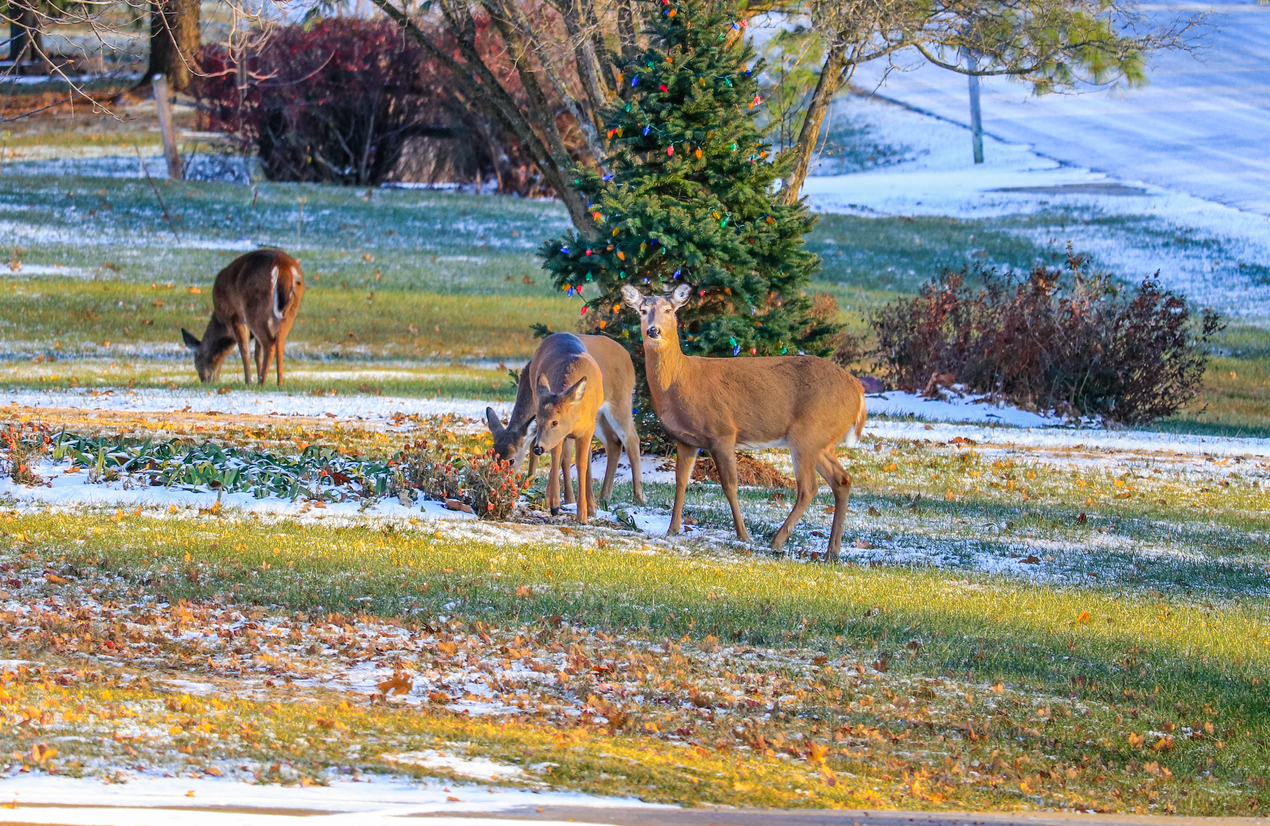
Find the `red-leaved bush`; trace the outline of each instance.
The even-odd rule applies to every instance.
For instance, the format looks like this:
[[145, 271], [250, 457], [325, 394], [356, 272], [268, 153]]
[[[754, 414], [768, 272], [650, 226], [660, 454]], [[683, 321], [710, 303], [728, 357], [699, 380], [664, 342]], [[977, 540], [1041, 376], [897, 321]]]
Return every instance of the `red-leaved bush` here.
[[[503, 190], [536, 195], [537, 176], [518, 150], [517, 142], [461, 94], [447, 71], [391, 21], [333, 17], [309, 26], [282, 27], [270, 33], [260, 46], [236, 59], [223, 45], [205, 46], [201, 63], [206, 75], [196, 85], [195, 93], [203, 106], [207, 128], [232, 134], [259, 155], [266, 177], [278, 180], [364, 185], [382, 183], [397, 169], [412, 138], [447, 139], [472, 156], [481, 176], [496, 175]], [[515, 71], [509, 66], [503, 80], [514, 85]]]
[[526, 481], [508, 462], [497, 458], [492, 450], [471, 454], [456, 452], [453, 446], [426, 440], [406, 446], [397, 458], [402, 484], [406, 487], [418, 490], [425, 496], [436, 501], [463, 503], [481, 518], [502, 520], [510, 517]]
[[873, 315], [880, 364], [893, 385], [910, 390], [923, 390], [934, 376], [950, 376], [974, 392], [995, 394], [1025, 408], [1101, 416], [1125, 424], [1139, 424], [1172, 415], [1197, 395], [1209, 355], [1207, 344], [1224, 327], [1217, 313], [1206, 309], [1196, 323], [1183, 297], [1160, 287], [1154, 276], [1132, 290], [1119, 287], [1106, 275], [1093, 270], [1087, 257], [1069, 254], [1065, 269], [1037, 266], [1024, 278], [988, 270], [947, 272], [923, 286], [916, 297], [902, 298]]

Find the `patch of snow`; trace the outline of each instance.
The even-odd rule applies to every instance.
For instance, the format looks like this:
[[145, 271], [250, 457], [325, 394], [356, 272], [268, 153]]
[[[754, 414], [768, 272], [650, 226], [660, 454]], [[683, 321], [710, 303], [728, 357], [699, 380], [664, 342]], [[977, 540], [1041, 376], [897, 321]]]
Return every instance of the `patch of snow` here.
[[866, 426], [866, 434], [885, 439], [949, 441], [959, 438], [982, 444], [1053, 448], [1073, 448], [1084, 447], [1105, 451], [1164, 453], [1227, 456], [1270, 457], [1270, 439], [1203, 436], [1143, 431], [1118, 431], [1090, 428], [998, 428], [950, 423], [933, 423], [929, 424], [885, 421], [871, 421]]
[[944, 399], [931, 399], [898, 390], [866, 396], [866, 410], [869, 416], [880, 415], [900, 417], [912, 416], [926, 421], [953, 422], [996, 423], [1018, 427], [1035, 427], [1060, 426], [1065, 422], [1060, 418], [1043, 416], [1006, 405], [994, 405], [971, 395], [956, 396], [952, 395]]
[[18, 484], [9, 479], [0, 479], [0, 497], [10, 499], [18, 505], [61, 508], [74, 511], [89, 507], [175, 511], [208, 510], [219, 502], [222, 509], [234, 512], [313, 519], [351, 519], [361, 517], [406, 520], [413, 517], [434, 520], [475, 520], [475, 515], [447, 509], [440, 503], [426, 500], [409, 507], [394, 499], [384, 499], [366, 507], [355, 501], [317, 503], [298, 499], [294, 501], [270, 497], [258, 498], [246, 492], [226, 493], [194, 491], [158, 486], [138, 486], [126, 477], [114, 482], [90, 483], [87, 472], [81, 469], [74, 473], [66, 473], [71, 464], [45, 461], [32, 468], [47, 484], [30, 486]]
[[4, 809], [4, 822], [77, 826], [217, 826], [231, 821], [242, 826], [277, 826], [294, 823], [298, 817], [317, 822], [366, 823], [399, 823], [401, 817], [428, 816], [428, 823], [440, 826], [494, 826], [508, 821], [471, 817], [471, 813], [496, 812], [545, 806], [671, 808], [627, 798], [603, 798], [568, 792], [527, 790], [415, 780], [397, 776], [360, 775], [356, 778], [331, 774], [328, 785], [308, 787], [252, 784], [226, 779], [184, 777], [168, 778], [142, 774], [129, 775], [126, 783], [107, 784], [94, 779], [53, 776], [35, 772], [0, 780], [0, 798], [16, 807]]
[[279, 394], [237, 389], [224, 395], [208, 390], [180, 390], [172, 391], [153, 389], [121, 390], [109, 394], [82, 389], [51, 391], [18, 388], [0, 389], [0, 406], [7, 404], [35, 408], [53, 408], [142, 412], [181, 412], [294, 416], [330, 416], [341, 419], [388, 419], [399, 414], [428, 416], [450, 413], [474, 420], [484, 421], [486, 406], [492, 406], [500, 417], [510, 416], [511, 406], [508, 402], [453, 399], [431, 399], [382, 396], [317, 396], [303, 394]]
[[429, 750], [384, 754], [380, 758], [392, 765], [417, 766], [428, 769], [448, 771], [454, 774], [486, 782], [492, 782], [500, 780], [521, 780], [526, 777], [525, 772], [518, 766], [498, 763], [483, 757], [467, 757], [429, 749]]
[[97, 273], [93, 270], [80, 267], [69, 267], [58, 265], [49, 265], [29, 264], [21, 263], [15, 270], [10, 265], [10, 270], [6, 275], [10, 277], [45, 275], [50, 275], [80, 278], [92, 278]]

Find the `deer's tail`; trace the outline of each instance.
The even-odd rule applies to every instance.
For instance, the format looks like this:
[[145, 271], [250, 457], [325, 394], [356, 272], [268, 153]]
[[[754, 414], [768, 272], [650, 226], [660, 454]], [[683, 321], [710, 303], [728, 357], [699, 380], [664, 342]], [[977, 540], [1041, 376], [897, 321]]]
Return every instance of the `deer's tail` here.
[[271, 272], [271, 291], [274, 297], [273, 314], [276, 321], [281, 321], [285, 316], [287, 310], [295, 298], [297, 287], [301, 277], [296, 268], [289, 268], [288, 275], [290, 276], [285, 282], [281, 283], [279, 267], [275, 265]]
[[856, 419], [853, 425], [846, 434], [845, 443], [848, 447], [854, 447], [858, 442], [861, 436], [866, 420], [866, 407], [865, 398], [862, 387], [860, 387], [859, 398], [859, 407]]

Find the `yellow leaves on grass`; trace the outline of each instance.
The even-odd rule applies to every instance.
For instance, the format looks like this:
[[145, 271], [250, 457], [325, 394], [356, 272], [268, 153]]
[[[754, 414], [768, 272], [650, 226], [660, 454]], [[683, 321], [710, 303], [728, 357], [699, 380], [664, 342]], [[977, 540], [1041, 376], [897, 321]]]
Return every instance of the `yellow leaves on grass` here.
[[32, 763], [42, 766], [50, 760], [56, 757], [58, 753], [57, 749], [42, 743], [38, 743], [32, 747], [31, 756]]

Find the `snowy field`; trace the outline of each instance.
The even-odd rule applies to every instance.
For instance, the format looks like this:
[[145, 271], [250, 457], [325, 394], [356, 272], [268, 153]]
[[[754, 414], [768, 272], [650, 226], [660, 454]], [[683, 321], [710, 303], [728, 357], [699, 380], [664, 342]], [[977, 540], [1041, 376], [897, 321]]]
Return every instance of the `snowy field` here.
[[[1192, 33], [1192, 52], [1164, 52], [1151, 57], [1147, 71], [1149, 83], [1145, 88], [1082, 89], [1076, 93], [1034, 97], [1024, 85], [997, 78], [984, 79], [981, 90], [984, 131], [1000, 140], [1029, 146], [1041, 156], [1120, 181], [1145, 184], [1270, 217], [1270, 161], [1265, 138], [1270, 132], [1270, 79], [1266, 67], [1266, 43], [1270, 41], [1270, 8], [1253, 0], [1210, 3], [1169, 0], [1142, 5], [1148, 26], [1205, 13], [1206, 24]], [[854, 84], [961, 125], [969, 122], [966, 78], [907, 58], [895, 61], [895, 69], [878, 63], [861, 68]], [[984, 147], [987, 163], [998, 163], [1009, 150], [997, 143]], [[969, 135], [964, 133], [955, 146], [969, 157]]]
[[1146, 89], [1081, 89], [1076, 93], [1035, 98], [1026, 87], [998, 77], [983, 81], [985, 164], [976, 167], [971, 156], [966, 78], [907, 57], [861, 67], [853, 81], [858, 94], [838, 101], [832, 117], [867, 129], [872, 139], [895, 150], [901, 162], [870, 171], [841, 175], [829, 159], [804, 188], [816, 210], [871, 215], [943, 215], [961, 217], [1048, 216], [1036, 227], [1019, 231], [1038, 243], [1061, 251], [1069, 241], [1124, 277], [1137, 280], [1159, 270], [1165, 283], [1201, 305], [1213, 306], [1228, 315], [1263, 324], [1270, 322], [1270, 169], [1264, 136], [1270, 133], [1270, 90], [1264, 68], [1264, 45], [1270, 37], [1270, 10], [1252, 0], [1228, 3], [1160, 3], [1146, 8], [1153, 19], [1211, 11], [1210, 24], [1197, 39], [1195, 53], [1166, 53], [1153, 57]]

